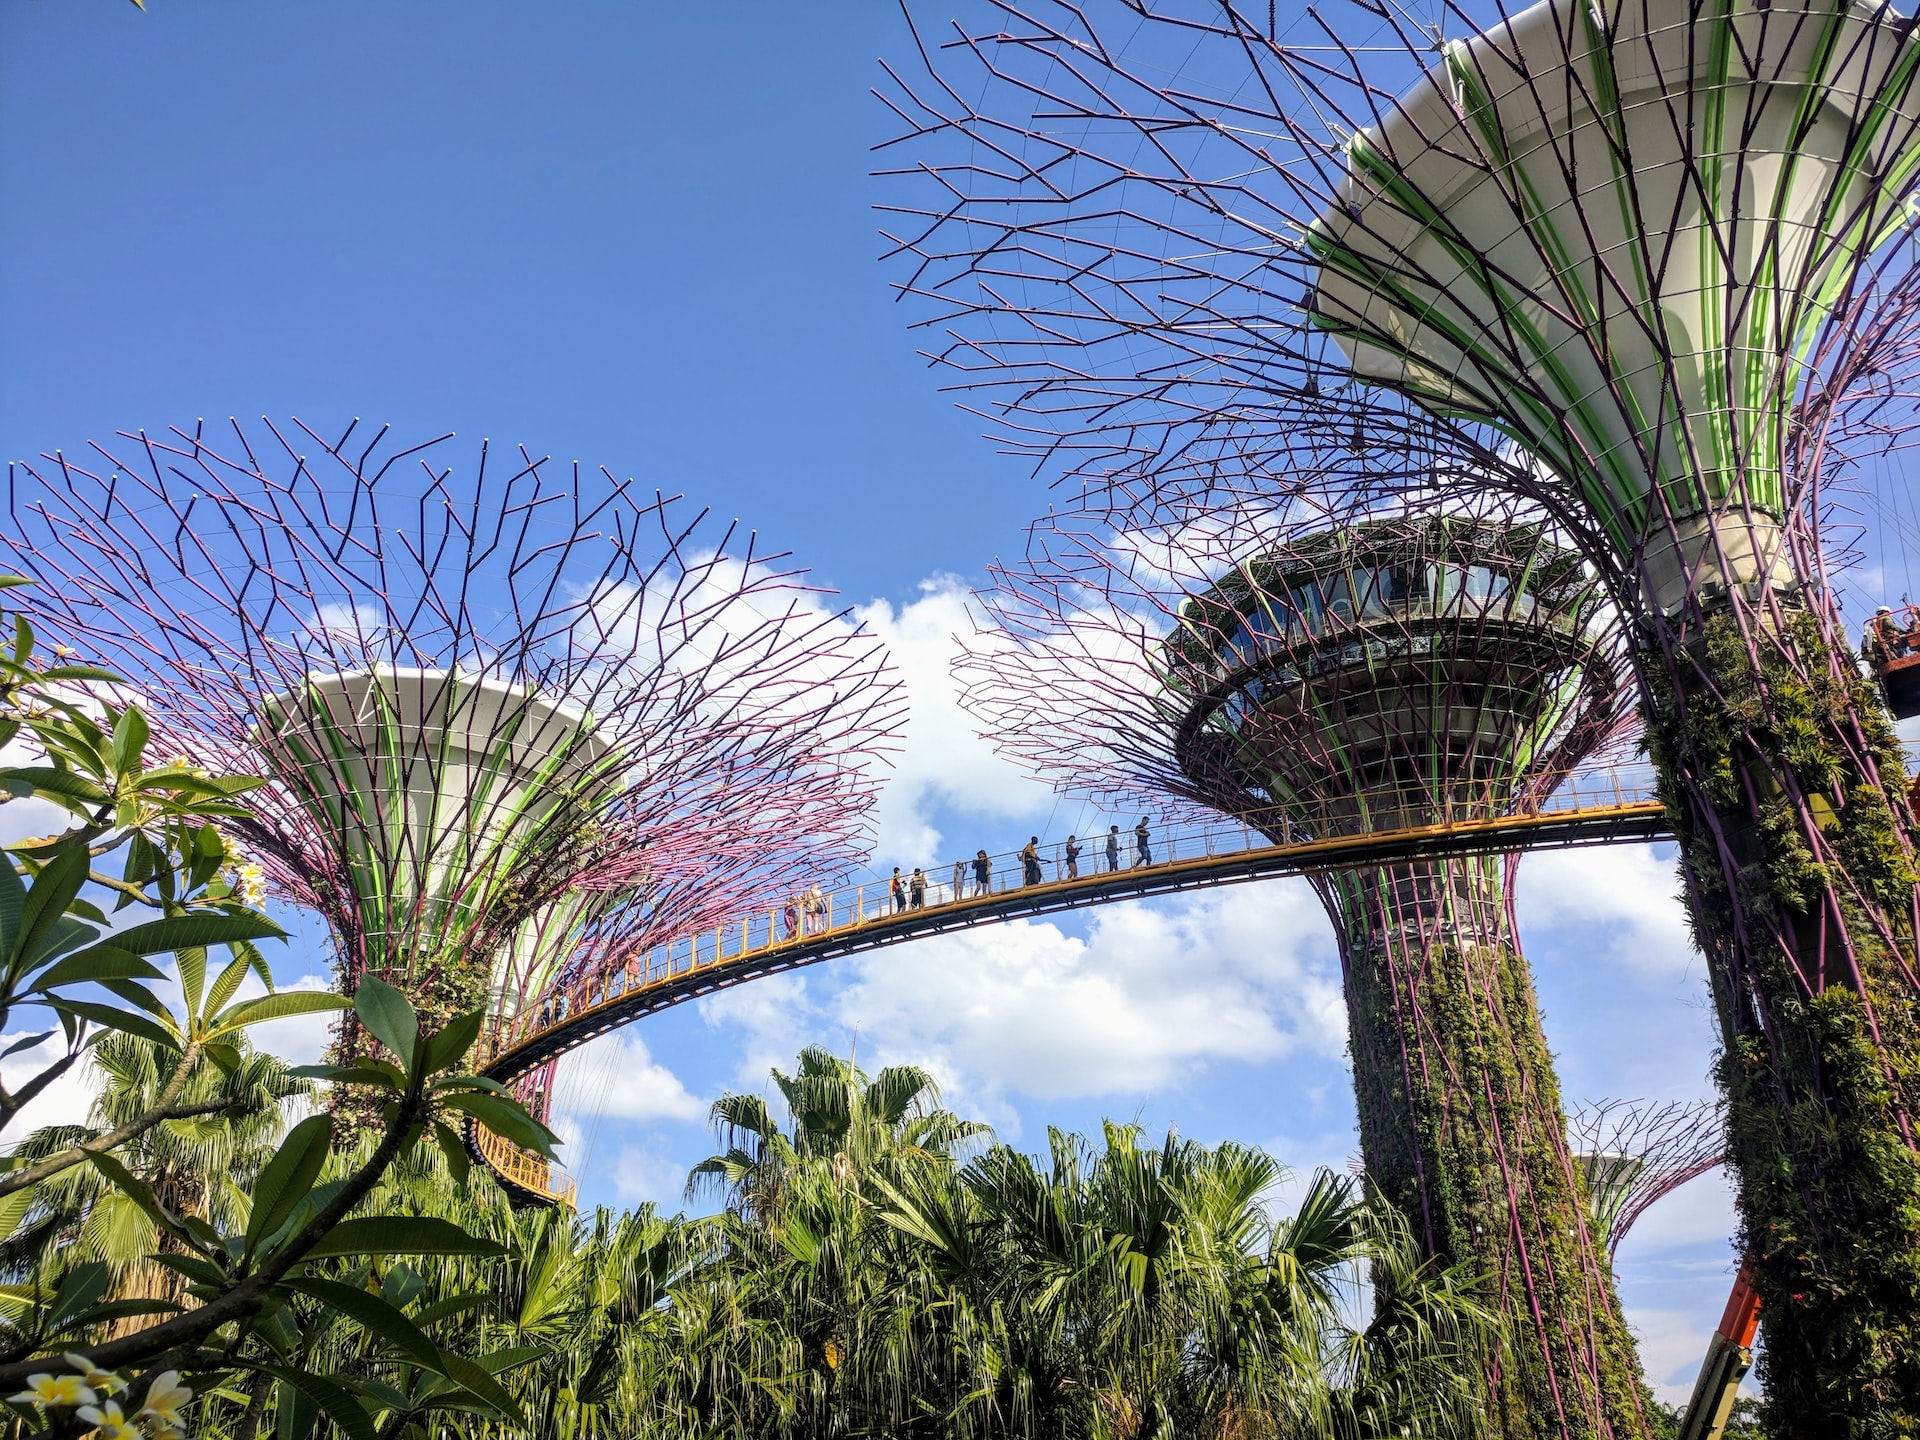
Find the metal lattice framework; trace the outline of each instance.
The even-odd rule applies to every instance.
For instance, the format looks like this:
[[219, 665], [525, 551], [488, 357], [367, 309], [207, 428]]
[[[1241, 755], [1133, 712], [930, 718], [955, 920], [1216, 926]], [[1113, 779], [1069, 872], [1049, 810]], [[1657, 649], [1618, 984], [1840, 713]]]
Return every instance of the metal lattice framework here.
[[1600, 1100], [1576, 1106], [1568, 1121], [1569, 1142], [1580, 1163], [1592, 1209], [1606, 1236], [1610, 1254], [1615, 1253], [1635, 1222], [1658, 1200], [1725, 1163], [1725, 1135], [1713, 1102], [1655, 1102], [1643, 1100]]
[[[486, 990], [502, 1022], [547, 994], [845, 869], [861, 858], [878, 767], [903, 719], [903, 693], [877, 643], [752, 535], [601, 471], [479, 445], [461, 474], [449, 435], [408, 446], [356, 422], [331, 439], [298, 422], [210, 434], [201, 426], [94, 447], [88, 468], [60, 455], [13, 470], [9, 564], [42, 583], [20, 593], [36, 628], [121, 675], [150, 712], [155, 742], [213, 770], [266, 776], [238, 837], [280, 898], [321, 913], [332, 931], [342, 985], [381, 973], [443, 1013]], [[524, 1087], [543, 1100], [546, 1075]]]
[[1553, 0], [1524, 9], [1441, 10], [1432, 25], [1383, 0], [1278, 24], [1276, 8], [1194, 0], [988, 1], [978, 23], [920, 27], [918, 69], [895, 68], [882, 94], [906, 127], [884, 154], [901, 288], [944, 339], [931, 348], [1016, 450], [1120, 526], [1189, 524], [1224, 506], [1310, 491], [1362, 496], [1440, 472], [1537, 503], [1590, 562], [1635, 635], [1634, 668], [1722, 1028], [1730, 1149], [1747, 1250], [1767, 1312], [1766, 1379], [1784, 1430], [1920, 1425], [1920, 1220], [1906, 1200], [1920, 1184], [1920, 1059], [1913, 824], [1891, 726], [1851, 655], [1834, 585], [1833, 498], [1867, 455], [1903, 448], [1916, 432], [1916, 250], [1908, 201], [1920, 163], [1920, 34], [1890, 7], [1842, 0]]
[[[1225, 516], [1182, 532], [1112, 537], [1059, 518], [1036, 527], [1027, 563], [999, 569], [982, 601], [992, 623], [959, 665], [965, 701], [1002, 748], [1063, 788], [1159, 812], [1169, 801], [1233, 815], [1280, 843], [1511, 814], [1623, 730], [1621, 633], [1581, 557], [1512, 505], [1484, 505], [1472, 514], [1406, 508], [1245, 534]], [[1513, 855], [1336, 869], [1313, 878], [1340, 940], [1363, 1149], [1370, 1178], [1405, 1212], [1431, 1254], [1474, 1264], [1522, 1337], [1495, 1376], [1496, 1413], [1517, 1433], [1544, 1415], [1580, 1434], [1641, 1423], [1637, 1367], [1598, 1230], [1589, 1219], [1512, 907]]]

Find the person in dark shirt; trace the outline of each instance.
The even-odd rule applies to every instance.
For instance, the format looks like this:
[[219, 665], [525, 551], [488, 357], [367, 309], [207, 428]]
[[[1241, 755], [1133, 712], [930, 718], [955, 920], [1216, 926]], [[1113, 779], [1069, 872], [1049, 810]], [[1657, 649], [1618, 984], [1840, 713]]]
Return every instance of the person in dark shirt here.
[[992, 864], [987, 852], [982, 848], [977, 851], [973, 864], [976, 896], [985, 896], [990, 893]]
[[1149, 821], [1144, 815], [1134, 830], [1135, 846], [1134, 869], [1153, 864], [1151, 855]]
[[894, 911], [898, 912], [905, 910], [907, 902], [906, 887], [899, 867], [894, 867], [889, 884], [889, 891]]
[[1115, 824], [1110, 827], [1110, 831], [1106, 844], [1106, 852], [1107, 868], [1109, 872], [1116, 872], [1119, 868], [1120, 846], [1119, 827]]
[[1066, 879], [1079, 879], [1078, 861], [1082, 848], [1076, 837], [1070, 835], [1064, 848]]

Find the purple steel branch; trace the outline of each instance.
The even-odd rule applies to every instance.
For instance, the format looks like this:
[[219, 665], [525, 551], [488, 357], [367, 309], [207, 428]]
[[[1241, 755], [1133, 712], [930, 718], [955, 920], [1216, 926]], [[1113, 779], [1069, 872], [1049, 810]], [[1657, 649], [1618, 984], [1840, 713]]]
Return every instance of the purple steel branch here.
[[[313, 675], [414, 670], [498, 679], [528, 700], [497, 718], [502, 737], [545, 701], [589, 715], [593, 740], [620, 760], [567, 844], [539, 843], [508, 859], [509, 873], [470, 876], [461, 895], [477, 952], [494, 950], [566, 895], [587, 897], [554, 924], [580, 923], [577, 935], [545, 937], [567, 955], [557, 974], [509, 974], [498, 1001], [508, 1012], [592, 968], [619, 965], [661, 940], [774, 902], [857, 861], [879, 779], [873, 761], [891, 748], [903, 718], [902, 691], [877, 643], [751, 533], [611, 475], [482, 444], [460, 474], [446, 436], [403, 447], [355, 422], [331, 439], [297, 421], [251, 438], [237, 423], [220, 438], [198, 426], [94, 448], [89, 469], [58, 455], [12, 470], [11, 564], [42, 583], [20, 594], [43, 633], [121, 674], [152, 715], [155, 743], [213, 768], [268, 776], [239, 835], [283, 899], [321, 912], [333, 929], [344, 984], [372, 963], [401, 969], [447, 944], [425, 912], [385, 912], [369, 881], [404, 895], [453, 856], [418, 852], [419, 828], [358, 819], [338, 766], [310, 764], [261, 738], [274, 730], [262, 702], [296, 692]], [[363, 770], [380, 737], [348, 726]], [[410, 759], [431, 781], [442, 761], [422, 742]]]

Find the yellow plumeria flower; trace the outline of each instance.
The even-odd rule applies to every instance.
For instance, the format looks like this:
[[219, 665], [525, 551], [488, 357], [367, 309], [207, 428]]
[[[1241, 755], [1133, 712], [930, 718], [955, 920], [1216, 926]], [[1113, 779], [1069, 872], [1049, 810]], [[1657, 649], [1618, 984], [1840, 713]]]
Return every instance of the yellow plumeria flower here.
[[193, 1390], [179, 1382], [179, 1371], [170, 1369], [159, 1374], [150, 1385], [140, 1417], [153, 1419], [169, 1430], [176, 1429], [179, 1423], [178, 1410], [193, 1398]]
[[43, 1374], [29, 1375], [27, 1382], [28, 1389], [11, 1397], [10, 1403], [34, 1403], [44, 1406], [67, 1406], [91, 1403], [98, 1397], [79, 1374]]
[[117, 1401], [108, 1400], [99, 1406], [83, 1406], [76, 1413], [81, 1420], [96, 1427], [101, 1440], [145, 1440], [134, 1421], [124, 1415]]
[[113, 1395], [125, 1387], [126, 1381], [117, 1373], [97, 1368], [88, 1357], [69, 1351], [62, 1357], [70, 1367], [83, 1377], [85, 1385], [106, 1395]]

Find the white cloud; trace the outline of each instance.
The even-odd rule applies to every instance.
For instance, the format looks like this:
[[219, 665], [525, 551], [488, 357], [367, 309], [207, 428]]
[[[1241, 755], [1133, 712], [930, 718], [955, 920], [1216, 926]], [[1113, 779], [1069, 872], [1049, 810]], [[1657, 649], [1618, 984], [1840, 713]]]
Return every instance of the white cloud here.
[[604, 1038], [562, 1061], [555, 1088], [555, 1111], [569, 1118], [618, 1119], [639, 1122], [667, 1120], [699, 1122], [706, 1118], [707, 1104], [691, 1094], [673, 1071], [654, 1061], [643, 1038], [630, 1030]]
[[1531, 946], [1536, 932], [1562, 930], [1579, 935], [1578, 954], [1603, 956], [1646, 980], [1675, 980], [1702, 977], [1701, 961], [1688, 932], [1684, 907], [1678, 897], [1679, 879], [1672, 856], [1645, 844], [1537, 851], [1527, 856], [1521, 869], [1516, 898], [1522, 934]]
[[657, 1144], [624, 1145], [610, 1168], [613, 1188], [620, 1201], [630, 1205], [653, 1201], [661, 1210], [671, 1213], [683, 1209], [688, 1166], [684, 1162], [671, 1158]]
[[1698, 1317], [1690, 1311], [1648, 1307], [1626, 1309], [1626, 1320], [1638, 1343], [1646, 1379], [1658, 1398], [1670, 1404], [1684, 1404], [1690, 1396], [1711, 1334], [1711, 1321], [1704, 1333], [1700, 1330]]
[[997, 754], [975, 731], [975, 722], [960, 709], [950, 665], [960, 648], [957, 637], [973, 633], [974, 624], [967, 612], [967, 587], [957, 577], [941, 575], [920, 582], [920, 596], [896, 610], [887, 600], [876, 600], [856, 613], [886, 643], [908, 691], [909, 715], [902, 753], [878, 804], [878, 855], [893, 863], [920, 863], [941, 858], [943, 837], [930, 818], [935, 805], [952, 805], [971, 814], [1007, 819], [1045, 814], [1055, 801], [1050, 791]]
[[[5, 1129], [8, 1142], [18, 1141], [34, 1130], [53, 1125], [86, 1125], [99, 1084], [99, 1075], [88, 1054], [76, 1062], [23, 1109]], [[10, 1091], [17, 1091], [58, 1061], [66, 1053], [64, 1044], [57, 1031], [54, 1037], [0, 1060], [0, 1076]], [[0, 1049], [4, 1049], [36, 1032], [23, 1031], [0, 1035]]]
[[1304, 1047], [1332, 1059], [1343, 1052], [1347, 1025], [1325, 915], [1307, 886], [1294, 882], [1235, 887], [1151, 905], [1126, 902], [1094, 911], [1084, 941], [1046, 922], [1016, 921], [925, 939], [909, 947], [845, 963], [852, 977], [823, 1000], [811, 998], [797, 979], [775, 996], [766, 981], [701, 1002], [708, 1024], [744, 1029], [754, 1064], [743, 1080], [756, 1085], [765, 1077], [764, 1055], [784, 1066], [802, 1045], [833, 1032], [858, 1036], [864, 1063], [922, 1063], [941, 1077], [950, 1105], [1005, 1125], [1011, 1116], [1010, 1097], [1053, 1100], [1139, 1093], [1182, 1082], [1215, 1062], [1266, 1063]]

